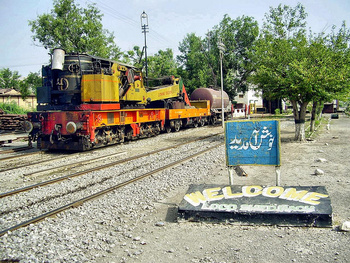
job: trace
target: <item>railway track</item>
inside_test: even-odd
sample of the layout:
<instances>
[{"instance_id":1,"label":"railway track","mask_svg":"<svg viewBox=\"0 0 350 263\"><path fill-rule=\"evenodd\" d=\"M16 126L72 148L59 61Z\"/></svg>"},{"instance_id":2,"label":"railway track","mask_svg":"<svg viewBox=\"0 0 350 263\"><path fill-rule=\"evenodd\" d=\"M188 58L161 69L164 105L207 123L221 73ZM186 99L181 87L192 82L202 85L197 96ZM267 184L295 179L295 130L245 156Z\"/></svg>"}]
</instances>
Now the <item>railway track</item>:
<instances>
[{"instance_id":1,"label":"railway track","mask_svg":"<svg viewBox=\"0 0 350 263\"><path fill-rule=\"evenodd\" d=\"M57 182L71 178L80 175L103 169L123 163L130 162L135 160L143 164L135 168L137 174L140 174L144 170L145 166L150 166L147 172L142 173L142 175L132 176L133 172L122 172L116 177L120 177L125 174L130 173L129 177L111 187L106 187L102 190L97 191L82 198L78 198L76 201L66 204L35 217L27 220L14 226L6 228L0 232L0 236L6 233L30 224L36 222L65 210L82 204L85 202L105 194L129 184L137 181L179 164L213 149L223 144L219 143L198 151L198 147L195 146L193 150L197 152L181 159L173 161L159 167L154 167L149 163L145 164L144 160L142 161L139 159L146 158L150 155L156 154L161 151L159 149L152 152L146 153L122 160L121 160L97 167L93 168L93 170L83 171L77 173L64 176L59 178ZM1 197L12 195L19 192L28 191L31 189L53 183L53 182L46 181L41 183L6 193L1 194ZM91 183L87 186L81 187L81 190L86 189L112 179L113 176L103 178L97 183ZM163 151L173 150L184 145L185 144L180 144L160 149ZM185 143L187 144L197 141L204 140L217 135L217 134L208 136ZM6 215L12 212L16 212L16 208L14 211L4 211L0 213L3 217L4 214L7 221ZM39 203L49 200L54 199L57 197L46 197ZM17 208L21 210L29 205L22 205ZM131 171L134 169L125 169ZM68 200L72 200L71 196ZM63 194L56 194L59 196ZM36 201L32 204L35 205ZM171 152L169 155L173 155ZM52 207L49 204L48 207ZM170 162L171 158L169 158Z\"/></svg>"},{"instance_id":2,"label":"railway track","mask_svg":"<svg viewBox=\"0 0 350 263\"><path fill-rule=\"evenodd\" d=\"M0 151L0 154L4 154L17 152L29 150L34 148L30 146L26 146L24 147L20 147L12 149Z\"/></svg>"},{"instance_id":3,"label":"railway track","mask_svg":"<svg viewBox=\"0 0 350 263\"><path fill-rule=\"evenodd\" d=\"M4 164L3 163L3 167L8 167L0 170L0 172L5 172L17 169L24 168L28 168L35 165L39 164L43 164L48 162L55 161L66 158L67 157L67 153L66 153L54 158L43 158L38 161L36 161L30 160L21 164L16 166L11 163L9 165L8 163ZM50 155L51 153L47 151L37 151L33 152L2 158L0 158L0 162L15 159L18 161L18 158L22 158L27 157L34 155L41 154L46 154ZM69 153L69 157L72 159L76 157L77 156L82 156L88 154L92 152L78 152L76 153ZM42 172L49 171L54 169L56 168L50 168L48 169L42 169L42 171L36 171L32 172L24 173L24 176L34 175L34 174ZM79 162L63 165L61 166L62 168L71 166L79 164ZM101 147L94 150L95 151L102 151L106 148ZM118 145L114 146L109 146L110 149L116 147L118 147Z\"/></svg>"},{"instance_id":4,"label":"railway track","mask_svg":"<svg viewBox=\"0 0 350 263\"><path fill-rule=\"evenodd\" d=\"M55 183L92 172L128 162L134 160L163 151L175 148L198 141L203 140L215 136L222 134L220 133L202 137L189 141L185 143L178 144L163 148L137 155L124 159L97 166L73 173L59 177L44 181L34 184L19 188L6 192L0 193L0 198L31 190L32 189ZM96 161L113 156L117 156L126 152L121 152L123 153L119 153L104 155L96 158L75 162L50 168L43 169L28 173L25 173L24 176L29 176L40 173L44 172L48 172L52 173L54 171L58 172L60 170L69 167L75 166L79 166L85 164L91 164L92 161ZM40 161L31 163L31 165L41 164L47 162L60 159L65 157L59 157L59 158ZM0 172L7 171L18 168L27 167L27 164L19 167L2 170Z\"/></svg>"},{"instance_id":5,"label":"railway track","mask_svg":"<svg viewBox=\"0 0 350 263\"><path fill-rule=\"evenodd\" d=\"M67 157L67 153L62 153L64 154L60 154L60 156L52 158L45 158L44 160L34 161L31 160L22 164L4 169L0 170L0 172L5 172L25 167L28 168L28 167L53 161L55 161L66 158ZM48 151L36 151L30 153L12 156L7 157L3 158L0 158L0 162L9 160L13 159L17 159L22 157L26 157L39 154L44 154L51 155L52 153ZM76 158L74 157L85 155L90 153L91 152L87 152L83 153L79 152L77 153L70 153L68 154L70 158ZM30 173L25 173L25 175L31 175L36 173L38 172L34 172ZM47 171L55 168L51 168L49 169L43 169L43 171ZM97 151L105 149L103 148L98 148ZM80 162L76 162L77 165ZM64 165L67 167L70 165ZM100 158L95 158L98 159L102 159ZM40 172L39 170L38 173Z\"/></svg>"},{"instance_id":6,"label":"railway track","mask_svg":"<svg viewBox=\"0 0 350 263\"><path fill-rule=\"evenodd\" d=\"M27 157L29 156L39 154L44 152L41 151L34 151L36 152L32 152L18 155L5 157L4 158L0 158L0 161L5 161L13 159L17 159L23 157Z\"/></svg>"}]
</instances>

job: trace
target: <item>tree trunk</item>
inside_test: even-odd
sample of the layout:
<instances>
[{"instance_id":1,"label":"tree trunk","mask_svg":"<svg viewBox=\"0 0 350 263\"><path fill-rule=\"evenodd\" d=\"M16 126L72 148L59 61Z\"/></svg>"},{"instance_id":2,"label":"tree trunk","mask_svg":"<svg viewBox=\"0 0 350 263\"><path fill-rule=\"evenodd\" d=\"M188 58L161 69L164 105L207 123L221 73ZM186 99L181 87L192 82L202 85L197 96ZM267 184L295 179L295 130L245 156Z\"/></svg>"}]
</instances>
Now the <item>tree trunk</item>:
<instances>
[{"instance_id":1,"label":"tree trunk","mask_svg":"<svg viewBox=\"0 0 350 263\"><path fill-rule=\"evenodd\" d=\"M305 139L305 123L306 111L308 103L308 102L297 103L299 102L297 101L291 101L293 108L293 113L295 121L295 140L298 141L304 141ZM298 104L300 105L300 109L298 108Z\"/></svg>"},{"instance_id":2,"label":"tree trunk","mask_svg":"<svg viewBox=\"0 0 350 263\"><path fill-rule=\"evenodd\" d=\"M319 102L315 101L314 100L311 114L310 130L310 132L313 132L315 129L315 127L316 113L317 115L316 111L318 103Z\"/></svg>"},{"instance_id":3,"label":"tree trunk","mask_svg":"<svg viewBox=\"0 0 350 263\"><path fill-rule=\"evenodd\" d=\"M319 101L319 102L316 109L316 116L317 120L320 120L322 117L322 112L324 104L324 103L323 101Z\"/></svg>"}]
</instances>

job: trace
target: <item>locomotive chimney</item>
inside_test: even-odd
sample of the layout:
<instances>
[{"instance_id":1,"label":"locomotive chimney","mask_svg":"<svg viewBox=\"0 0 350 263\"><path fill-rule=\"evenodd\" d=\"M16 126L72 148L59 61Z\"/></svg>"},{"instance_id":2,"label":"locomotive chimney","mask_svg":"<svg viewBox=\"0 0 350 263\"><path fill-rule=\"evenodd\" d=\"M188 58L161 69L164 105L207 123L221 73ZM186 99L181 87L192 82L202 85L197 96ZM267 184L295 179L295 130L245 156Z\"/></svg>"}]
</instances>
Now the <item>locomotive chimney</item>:
<instances>
[{"instance_id":1,"label":"locomotive chimney","mask_svg":"<svg viewBox=\"0 0 350 263\"><path fill-rule=\"evenodd\" d=\"M52 59L52 70L58 69L59 70L63 70L65 55L65 51L62 49L56 48L58 49L54 49Z\"/></svg>"}]
</instances>

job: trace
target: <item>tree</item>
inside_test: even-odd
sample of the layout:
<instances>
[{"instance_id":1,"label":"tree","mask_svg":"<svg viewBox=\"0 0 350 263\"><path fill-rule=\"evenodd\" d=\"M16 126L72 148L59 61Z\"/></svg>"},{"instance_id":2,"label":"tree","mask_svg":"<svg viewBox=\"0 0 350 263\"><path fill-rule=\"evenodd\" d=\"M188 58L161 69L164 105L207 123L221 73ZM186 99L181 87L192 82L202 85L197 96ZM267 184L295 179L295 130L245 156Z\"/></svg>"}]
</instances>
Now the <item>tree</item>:
<instances>
[{"instance_id":1,"label":"tree","mask_svg":"<svg viewBox=\"0 0 350 263\"><path fill-rule=\"evenodd\" d=\"M39 73L36 73L30 72L26 78L20 83L20 91L23 99L24 99L29 96L28 95L32 94L36 94L36 88L41 86L42 84L42 80Z\"/></svg>"},{"instance_id":2,"label":"tree","mask_svg":"<svg viewBox=\"0 0 350 263\"><path fill-rule=\"evenodd\" d=\"M54 0L54 8L52 9L50 14L39 15L36 20L29 21L33 35L33 40L37 41L43 45L45 49L63 48L67 52L71 52L88 53L92 55L113 59L118 59L121 55L120 49L115 45L113 33L111 33L103 28L101 20L103 16L93 3L86 8L81 8L73 2L75 0Z\"/></svg>"},{"instance_id":3,"label":"tree","mask_svg":"<svg viewBox=\"0 0 350 263\"><path fill-rule=\"evenodd\" d=\"M0 88L5 89L14 89L18 91L20 91L20 80L19 80L21 76L19 75L18 71L14 71L12 72L9 68L5 68L0 70Z\"/></svg>"},{"instance_id":4,"label":"tree","mask_svg":"<svg viewBox=\"0 0 350 263\"><path fill-rule=\"evenodd\" d=\"M303 77L304 78L299 81L304 83L304 85L311 85L313 90L313 105L311 118L310 131L314 130L316 115L320 110L324 102L329 102L340 97L349 91L350 80L349 59L350 59L347 45L350 35L344 24L342 28L335 37L334 33L326 36L322 34L311 39L308 48L307 59L296 68ZM344 46L341 49L340 46Z\"/></svg>"},{"instance_id":5,"label":"tree","mask_svg":"<svg viewBox=\"0 0 350 263\"><path fill-rule=\"evenodd\" d=\"M18 71L13 71L13 72L8 68L4 69L0 69L0 88L7 89L15 89L15 90L20 92L23 99L27 97L31 94L36 93L36 87L40 86L41 84L41 78L38 73L29 73L29 74L25 79L21 80L20 79L21 76L18 73Z\"/></svg>"},{"instance_id":6,"label":"tree","mask_svg":"<svg viewBox=\"0 0 350 263\"><path fill-rule=\"evenodd\" d=\"M165 76L176 75L177 73L177 66L175 61L174 58L172 49L166 49L165 51L159 50L155 55L151 56L148 57L148 62L149 78L157 78Z\"/></svg>"},{"instance_id":7,"label":"tree","mask_svg":"<svg viewBox=\"0 0 350 263\"><path fill-rule=\"evenodd\" d=\"M217 49L219 37L225 46L225 50L223 63L224 79L224 84L225 90L231 98L235 97L238 92L246 92L248 88L247 78L255 71L248 55L250 50L253 46L259 35L259 29L257 21L254 18L245 16L239 17L235 19L232 19L226 14L218 26L215 26L213 30L209 34L211 37L211 50L208 51L212 53L210 57L216 61L219 61L219 50ZM219 75L219 70L217 67L216 71ZM211 64L215 64L212 60Z\"/></svg>"},{"instance_id":8,"label":"tree","mask_svg":"<svg viewBox=\"0 0 350 263\"><path fill-rule=\"evenodd\" d=\"M207 87L210 82L211 71L208 65L208 60L205 54L205 42L201 38L197 36L193 33L186 35L184 40L180 43L179 48L181 54L177 56L177 60L179 64L178 74L184 79L185 86L188 92L190 93L197 88L202 87Z\"/></svg>"},{"instance_id":9,"label":"tree","mask_svg":"<svg viewBox=\"0 0 350 263\"><path fill-rule=\"evenodd\" d=\"M223 62L224 89L232 99L239 91L248 91L247 78L253 71L248 54L248 50L253 46L259 34L259 30L257 22L251 17L244 16L232 19L226 14L220 24L215 26L208 33L204 39L193 34L188 34L180 44L179 49L182 54L177 57L180 67L179 73L184 76L187 84L191 90L201 87L213 86L215 88L220 86L220 69L219 64L220 58L218 46L219 39L224 43L225 47Z\"/></svg>"},{"instance_id":10,"label":"tree","mask_svg":"<svg viewBox=\"0 0 350 263\"><path fill-rule=\"evenodd\" d=\"M123 57L122 62L135 66L137 68L142 69L142 51L139 46L134 46L132 50L130 50L123 54Z\"/></svg>"},{"instance_id":11,"label":"tree","mask_svg":"<svg viewBox=\"0 0 350 263\"><path fill-rule=\"evenodd\" d=\"M322 34L316 37L307 38L305 28L305 19L307 15L302 5L299 4L294 8L279 5L276 9L270 8L270 14L266 16L267 21L264 25L264 30L262 36L257 43L253 55L257 70L251 77L252 82L257 85L262 90L265 97L271 99L285 99L290 101L293 107L293 111L295 122L295 139L301 141L305 140L305 120L307 105L313 101L315 106L320 101L325 101L333 99L345 90L348 90L350 74L349 67L349 60L347 42L343 39L349 39L348 32L344 30L336 36L321 37Z\"/></svg>"},{"instance_id":12,"label":"tree","mask_svg":"<svg viewBox=\"0 0 350 263\"><path fill-rule=\"evenodd\" d=\"M305 140L305 119L307 106L313 97L312 84L301 83L300 79L307 80L307 78L303 78L303 74L300 74L295 70L305 62L308 61L307 56L307 40L305 34L305 19L307 15L302 5L298 4L295 8L280 5L276 8L270 8L270 13L265 15L266 21L264 24L262 36L258 41L252 54L256 68L256 72L251 76L250 80L262 90L265 98L272 99L286 99L290 101L293 107L293 111L295 122L295 140ZM302 77L297 80L297 76Z\"/></svg>"}]
</instances>

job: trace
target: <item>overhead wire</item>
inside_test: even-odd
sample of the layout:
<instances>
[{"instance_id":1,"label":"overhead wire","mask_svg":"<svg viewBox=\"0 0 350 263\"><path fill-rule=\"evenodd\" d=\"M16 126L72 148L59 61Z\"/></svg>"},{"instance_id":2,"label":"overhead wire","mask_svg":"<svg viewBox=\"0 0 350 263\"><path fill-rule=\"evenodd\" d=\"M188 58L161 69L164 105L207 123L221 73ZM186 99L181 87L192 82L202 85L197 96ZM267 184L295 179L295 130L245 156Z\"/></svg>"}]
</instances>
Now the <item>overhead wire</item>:
<instances>
[{"instance_id":1,"label":"overhead wire","mask_svg":"<svg viewBox=\"0 0 350 263\"><path fill-rule=\"evenodd\" d=\"M135 28L140 29L140 23L135 20L130 18L131 17L126 16L119 12L114 8L99 0L95 2L88 0L89 3L95 4L106 14L110 16L115 19L128 24ZM165 45L168 45L172 43L171 41L153 29L148 29L150 34L149 33L149 37Z\"/></svg>"}]
</instances>

